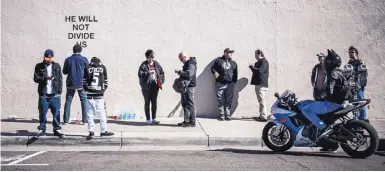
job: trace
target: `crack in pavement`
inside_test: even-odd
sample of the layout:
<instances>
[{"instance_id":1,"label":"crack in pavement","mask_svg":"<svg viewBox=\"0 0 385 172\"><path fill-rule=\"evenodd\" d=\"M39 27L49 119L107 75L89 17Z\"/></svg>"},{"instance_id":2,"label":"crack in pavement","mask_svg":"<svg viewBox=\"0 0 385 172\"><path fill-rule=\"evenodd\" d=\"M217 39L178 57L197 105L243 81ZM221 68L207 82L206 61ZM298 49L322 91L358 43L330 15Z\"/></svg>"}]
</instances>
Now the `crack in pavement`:
<instances>
[{"instance_id":1,"label":"crack in pavement","mask_svg":"<svg viewBox=\"0 0 385 172\"><path fill-rule=\"evenodd\" d=\"M307 169L305 170L310 170L310 168L298 162L289 161L284 158L283 157L279 155L274 155L278 157L278 159L280 159L286 162L299 165L301 167Z\"/></svg>"}]
</instances>

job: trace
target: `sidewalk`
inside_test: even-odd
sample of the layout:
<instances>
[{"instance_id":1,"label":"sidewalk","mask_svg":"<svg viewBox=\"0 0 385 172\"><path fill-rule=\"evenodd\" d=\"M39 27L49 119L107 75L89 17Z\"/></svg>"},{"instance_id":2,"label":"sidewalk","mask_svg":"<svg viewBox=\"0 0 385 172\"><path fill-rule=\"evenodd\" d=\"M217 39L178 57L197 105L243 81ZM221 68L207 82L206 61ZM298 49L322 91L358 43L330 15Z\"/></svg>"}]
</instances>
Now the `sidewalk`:
<instances>
[{"instance_id":1,"label":"sidewalk","mask_svg":"<svg viewBox=\"0 0 385 172\"><path fill-rule=\"evenodd\" d=\"M169 146L173 147L184 146L192 146L204 148L219 146L230 146L234 147L243 146L260 147L262 144L261 140L262 130L266 123L255 121L251 119L235 119L231 121L219 121L215 119L210 119L198 118L196 127L178 127L176 124L184 120L181 118L164 118L158 120L162 123L158 125L146 125L143 120L123 121L108 119L108 129L116 134L111 137L99 137L100 126L97 121L96 126L95 135L94 139L87 141L85 137L88 136L87 125L70 124L68 125L61 125L62 131L66 134L66 138L60 139L53 135L51 122L47 123L47 136L42 137L27 146L30 147L74 147L83 147L98 146L96 147L108 146L110 150L123 150L126 148L132 148L138 146ZM38 120L26 119L16 119L14 120L2 119L1 126L1 143L2 147L26 146L26 143L37 130ZM384 150L385 130L385 120L372 120L371 123L376 129L381 139L380 146ZM52 119L47 120L52 121Z\"/></svg>"}]
</instances>

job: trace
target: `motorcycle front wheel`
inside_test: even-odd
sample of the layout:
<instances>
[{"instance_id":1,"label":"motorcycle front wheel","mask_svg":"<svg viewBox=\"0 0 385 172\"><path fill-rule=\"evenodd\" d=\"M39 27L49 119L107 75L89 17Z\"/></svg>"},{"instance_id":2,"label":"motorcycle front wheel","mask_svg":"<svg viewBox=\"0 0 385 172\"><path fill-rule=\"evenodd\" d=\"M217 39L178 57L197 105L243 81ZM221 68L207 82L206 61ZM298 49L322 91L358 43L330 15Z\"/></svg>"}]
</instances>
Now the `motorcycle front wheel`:
<instances>
[{"instance_id":1,"label":"motorcycle front wheel","mask_svg":"<svg viewBox=\"0 0 385 172\"><path fill-rule=\"evenodd\" d=\"M351 156L351 157L358 158L365 158L370 156L374 154L377 150L379 143L379 139L378 134L372 125L364 121L358 120L354 120L345 124L344 128L348 130L350 134L354 134L354 138L352 140L348 140L344 143L340 143L340 145L344 152ZM359 149L365 146L367 146L367 148L362 150Z\"/></svg>"},{"instance_id":2,"label":"motorcycle front wheel","mask_svg":"<svg viewBox=\"0 0 385 172\"><path fill-rule=\"evenodd\" d=\"M272 122L270 122L264 127L263 131L262 136L263 141L268 148L275 152L284 152L290 149L293 145L293 141L291 135L291 134L288 128L284 127L278 136L275 136L274 133L276 130L276 124Z\"/></svg>"}]
</instances>

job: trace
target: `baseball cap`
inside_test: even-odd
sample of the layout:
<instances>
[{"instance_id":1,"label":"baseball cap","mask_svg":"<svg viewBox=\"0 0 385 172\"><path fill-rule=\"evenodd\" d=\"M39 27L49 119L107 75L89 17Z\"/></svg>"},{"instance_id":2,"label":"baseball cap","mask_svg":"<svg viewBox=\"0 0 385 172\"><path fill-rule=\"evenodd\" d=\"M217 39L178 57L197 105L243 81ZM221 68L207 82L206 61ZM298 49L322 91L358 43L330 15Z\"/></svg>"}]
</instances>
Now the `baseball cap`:
<instances>
[{"instance_id":1,"label":"baseball cap","mask_svg":"<svg viewBox=\"0 0 385 172\"><path fill-rule=\"evenodd\" d=\"M231 48L226 48L224 51L224 53L233 53L235 51L230 49Z\"/></svg>"},{"instance_id":2,"label":"baseball cap","mask_svg":"<svg viewBox=\"0 0 385 172\"><path fill-rule=\"evenodd\" d=\"M54 54L53 50L49 49L47 49L44 53L44 57L48 57L50 54L52 58L53 56L54 58Z\"/></svg>"}]
</instances>

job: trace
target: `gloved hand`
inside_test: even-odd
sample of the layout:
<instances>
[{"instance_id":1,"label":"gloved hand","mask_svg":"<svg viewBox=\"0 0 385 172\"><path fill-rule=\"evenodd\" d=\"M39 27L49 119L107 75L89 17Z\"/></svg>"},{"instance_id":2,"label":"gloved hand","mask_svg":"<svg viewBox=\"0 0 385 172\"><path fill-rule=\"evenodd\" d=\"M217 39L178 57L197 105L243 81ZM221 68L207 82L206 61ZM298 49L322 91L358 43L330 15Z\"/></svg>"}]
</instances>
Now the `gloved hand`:
<instances>
[{"instance_id":1,"label":"gloved hand","mask_svg":"<svg viewBox=\"0 0 385 172\"><path fill-rule=\"evenodd\" d=\"M219 73L217 72L214 73L216 79L217 78L219 77Z\"/></svg>"}]
</instances>

